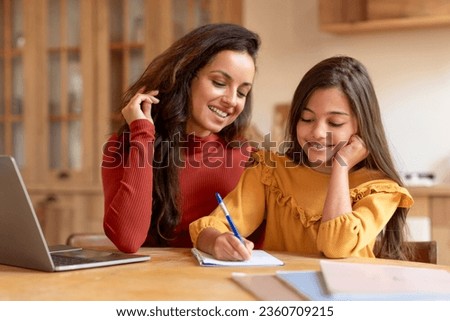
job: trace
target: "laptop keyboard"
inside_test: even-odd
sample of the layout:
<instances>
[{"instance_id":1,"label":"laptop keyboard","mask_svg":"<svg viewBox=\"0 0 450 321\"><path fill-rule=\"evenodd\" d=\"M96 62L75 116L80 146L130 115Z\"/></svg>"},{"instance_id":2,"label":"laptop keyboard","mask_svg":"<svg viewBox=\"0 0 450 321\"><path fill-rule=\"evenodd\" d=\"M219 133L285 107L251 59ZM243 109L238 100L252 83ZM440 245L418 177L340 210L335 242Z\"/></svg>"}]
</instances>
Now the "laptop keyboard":
<instances>
[{"instance_id":1,"label":"laptop keyboard","mask_svg":"<svg viewBox=\"0 0 450 321\"><path fill-rule=\"evenodd\" d=\"M79 264L96 262L96 260L88 259L90 258L81 257L63 256L52 254L51 256L56 267L57 266L72 265Z\"/></svg>"}]
</instances>

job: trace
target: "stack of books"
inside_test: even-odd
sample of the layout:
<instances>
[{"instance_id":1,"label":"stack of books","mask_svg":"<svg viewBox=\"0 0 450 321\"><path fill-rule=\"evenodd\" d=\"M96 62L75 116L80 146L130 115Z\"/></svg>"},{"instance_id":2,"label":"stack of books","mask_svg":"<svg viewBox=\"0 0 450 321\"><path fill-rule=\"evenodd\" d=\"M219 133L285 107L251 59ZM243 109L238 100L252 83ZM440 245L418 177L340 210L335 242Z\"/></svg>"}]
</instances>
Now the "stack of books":
<instances>
[{"instance_id":1,"label":"stack of books","mask_svg":"<svg viewBox=\"0 0 450 321\"><path fill-rule=\"evenodd\" d=\"M274 301L281 300L345 301L405 301L416 300L420 301L433 300L450 300L450 271L434 268L409 267L394 265L344 262L337 260L324 259L320 261L320 271L278 271L271 275L239 273L233 273L232 279L254 295L257 299Z\"/></svg>"}]
</instances>

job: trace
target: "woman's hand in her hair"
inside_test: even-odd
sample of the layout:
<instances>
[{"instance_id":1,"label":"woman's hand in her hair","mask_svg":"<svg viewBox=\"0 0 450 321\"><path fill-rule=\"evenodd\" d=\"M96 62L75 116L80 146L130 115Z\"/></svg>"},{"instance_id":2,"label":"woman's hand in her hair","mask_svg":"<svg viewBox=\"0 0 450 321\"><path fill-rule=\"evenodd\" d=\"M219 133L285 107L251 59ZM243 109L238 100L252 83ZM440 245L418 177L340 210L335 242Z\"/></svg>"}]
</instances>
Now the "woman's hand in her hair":
<instances>
[{"instance_id":1,"label":"woman's hand in her hair","mask_svg":"<svg viewBox=\"0 0 450 321\"><path fill-rule=\"evenodd\" d=\"M337 153L335 160L340 163L344 163L340 166L348 166L348 169L350 169L357 164L363 160L367 157L369 153L367 148L361 137L355 134L356 135L351 136L347 144L342 147Z\"/></svg>"},{"instance_id":2,"label":"woman's hand in her hair","mask_svg":"<svg viewBox=\"0 0 450 321\"><path fill-rule=\"evenodd\" d=\"M159 103L159 99L155 97L158 93L158 90L153 90L144 94L144 88L142 88L131 98L129 102L122 110L122 114L129 125L135 120L140 119L147 119L153 123L153 120L151 116L151 108L153 104Z\"/></svg>"}]
</instances>

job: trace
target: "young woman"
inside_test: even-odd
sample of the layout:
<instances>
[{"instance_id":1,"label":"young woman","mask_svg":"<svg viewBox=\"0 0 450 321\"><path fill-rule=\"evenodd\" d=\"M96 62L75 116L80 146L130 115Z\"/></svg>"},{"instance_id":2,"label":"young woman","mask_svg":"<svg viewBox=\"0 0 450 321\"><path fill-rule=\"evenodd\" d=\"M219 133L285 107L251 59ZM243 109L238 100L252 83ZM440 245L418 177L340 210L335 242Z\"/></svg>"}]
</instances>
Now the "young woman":
<instances>
[{"instance_id":1,"label":"young woman","mask_svg":"<svg viewBox=\"0 0 450 321\"><path fill-rule=\"evenodd\" d=\"M408 191L404 188L391 158L381 119L379 107L373 86L365 67L358 61L350 57L338 56L323 60L307 72L299 84L293 98L289 119L288 132L289 140L293 142L285 156L261 152L256 153L254 166L245 171L238 185L224 200L242 236L248 235L266 218L264 248L270 250L290 251L305 255L324 255L330 258L341 258L353 256L405 259L406 255L402 246L406 214L413 201ZM254 244L246 239L245 245L230 233L223 212L218 208L209 216L201 218L190 225L191 237L196 247L221 259L232 260L249 259ZM374 252L374 245L378 237L382 248Z\"/></svg>"},{"instance_id":2,"label":"young woman","mask_svg":"<svg viewBox=\"0 0 450 321\"><path fill-rule=\"evenodd\" d=\"M251 101L250 96L256 71L255 62L260 43L259 36L243 27L231 24L210 24L195 29L177 41L163 53L151 62L139 80L131 86L124 96L121 110L124 120L123 126L105 144L102 166L102 174L105 202L104 231L120 251L135 252L142 246L165 246L192 247L188 229L189 223L211 212L217 204L212 191L228 194L236 185L249 157L248 145L238 142L247 127L251 113Z\"/></svg>"}]
</instances>

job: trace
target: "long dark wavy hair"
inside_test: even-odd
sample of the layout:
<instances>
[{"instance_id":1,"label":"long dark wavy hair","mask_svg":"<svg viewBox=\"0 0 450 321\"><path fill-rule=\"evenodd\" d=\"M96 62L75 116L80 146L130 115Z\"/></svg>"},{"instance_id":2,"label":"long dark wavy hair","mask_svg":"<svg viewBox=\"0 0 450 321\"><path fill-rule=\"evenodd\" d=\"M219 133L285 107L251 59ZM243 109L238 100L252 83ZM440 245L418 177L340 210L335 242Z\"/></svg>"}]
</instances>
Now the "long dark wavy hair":
<instances>
[{"instance_id":1,"label":"long dark wavy hair","mask_svg":"<svg viewBox=\"0 0 450 321\"><path fill-rule=\"evenodd\" d=\"M357 166L381 171L401 186L404 186L400 176L395 168L388 145L381 117L379 105L372 82L364 65L354 58L346 56L336 56L321 61L310 69L301 80L293 96L287 130L287 138L292 144L285 154L299 164L304 164L307 159L306 154L298 142L296 128L310 97L315 90L334 87L339 89L347 96L353 112L357 119L359 135L365 143L370 155ZM411 255L411 249L405 248L404 243L406 237L405 224L408 208L398 208L378 237L377 246L374 253L378 257L407 260Z\"/></svg>"},{"instance_id":2,"label":"long dark wavy hair","mask_svg":"<svg viewBox=\"0 0 450 321\"><path fill-rule=\"evenodd\" d=\"M255 33L241 26L233 24L222 23L204 25L190 32L175 42L166 50L151 62L141 76L124 94L118 113L143 86L147 92L155 89L159 90L158 98L160 102L150 111L155 125L156 134L154 150L153 199L152 219L150 231L151 237L160 245L165 245L181 218L179 184L179 162L183 157L180 146L186 141L186 123L189 117L189 106L191 99L191 82L201 68L205 67L220 51L229 50L239 52L247 52L253 59L256 65L256 58L260 45L260 37ZM249 92L242 112L233 123L222 129L218 134L227 142L231 141L242 135L249 125L251 113L251 96ZM124 135L124 150L129 151L129 126L123 119L123 123L118 130L118 135Z\"/></svg>"}]
</instances>

